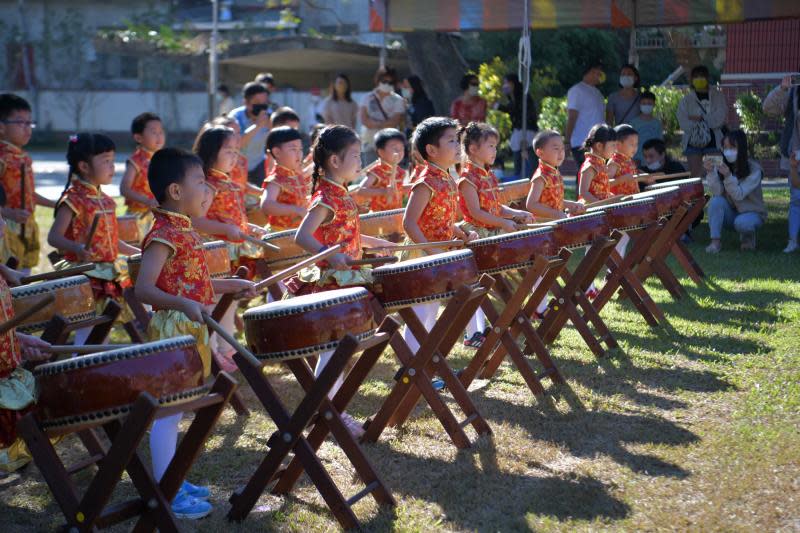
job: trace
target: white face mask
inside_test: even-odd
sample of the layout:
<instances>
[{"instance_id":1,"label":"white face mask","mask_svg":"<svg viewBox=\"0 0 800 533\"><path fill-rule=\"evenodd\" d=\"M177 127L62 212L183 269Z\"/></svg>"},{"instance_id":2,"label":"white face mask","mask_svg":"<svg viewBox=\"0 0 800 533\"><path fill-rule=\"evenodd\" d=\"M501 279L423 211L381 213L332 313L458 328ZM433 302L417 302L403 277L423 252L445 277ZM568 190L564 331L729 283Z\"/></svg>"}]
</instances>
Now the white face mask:
<instances>
[{"instance_id":1,"label":"white face mask","mask_svg":"<svg viewBox=\"0 0 800 533\"><path fill-rule=\"evenodd\" d=\"M635 80L634 76L630 76L624 75L626 76L620 76L619 81L621 86L625 88L629 88L634 86Z\"/></svg>"},{"instance_id":2,"label":"white face mask","mask_svg":"<svg viewBox=\"0 0 800 533\"><path fill-rule=\"evenodd\" d=\"M646 165L648 169L654 171L660 169L662 165L660 161L656 160L656 161L651 162Z\"/></svg>"},{"instance_id":3,"label":"white face mask","mask_svg":"<svg viewBox=\"0 0 800 533\"><path fill-rule=\"evenodd\" d=\"M475 86L470 86L467 91L470 96L477 96L479 91L479 87Z\"/></svg>"},{"instance_id":4,"label":"white face mask","mask_svg":"<svg viewBox=\"0 0 800 533\"><path fill-rule=\"evenodd\" d=\"M722 151L725 158L729 163L733 163L736 161L738 153L736 149L726 149Z\"/></svg>"},{"instance_id":5,"label":"white face mask","mask_svg":"<svg viewBox=\"0 0 800 533\"><path fill-rule=\"evenodd\" d=\"M411 88L404 87L402 88L401 89L401 93L404 98L408 100L412 99L413 93L413 92Z\"/></svg>"},{"instance_id":6,"label":"white face mask","mask_svg":"<svg viewBox=\"0 0 800 533\"><path fill-rule=\"evenodd\" d=\"M385 93L390 93L393 91L393 87L391 84L385 83L379 83L378 88L379 91Z\"/></svg>"},{"instance_id":7,"label":"white face mask","mask_svg":"<svg viewBox=\"0 0 800 533\"><path fill-rule=\"evenodd\" d=\"M641 106L640 104L640 109L641 113L646 114L652 114L652 113L654 109L654 105L646 104L642 104Z\"/></svg>"}]
</instances>

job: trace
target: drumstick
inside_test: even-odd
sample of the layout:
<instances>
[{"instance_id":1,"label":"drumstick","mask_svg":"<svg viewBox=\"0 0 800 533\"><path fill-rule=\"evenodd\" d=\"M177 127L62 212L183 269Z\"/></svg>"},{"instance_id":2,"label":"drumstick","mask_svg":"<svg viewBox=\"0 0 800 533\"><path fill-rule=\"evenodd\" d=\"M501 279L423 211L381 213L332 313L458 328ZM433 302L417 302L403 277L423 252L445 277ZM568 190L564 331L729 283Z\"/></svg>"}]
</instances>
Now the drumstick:
<instances>
[{"instance_id":1,"label":"drumstick","mask_svg":"<svg viewBox=\"0 0 800 533\"><path fill-rule=\"evenodd\" d=\"M555 220L551 220L553 221L538 223L526 224L522 224L522 229L531 229L547 227L552 226L552 222Z\"/></svg>"},{"instance_id":2,"label":"drumstick","mask_svg":"<svg viewBox=\"0 0 800 533\"><path fill-rule=\"evenodd\" d=\"M203 311L202 317L208 326L231 346L236 350L252 364L258 368L262 367L262 362L255 357L251 352L244 347L231 335L216 321L207 313Z\"/></svg>"},{"instance_id":3,"label":"drumstick","mask_svg":"<svg viewBox=\"0 0 800 533\"><path fill-rule=\"evenodd\" d=\"M242 238L246 241L271 251L280 251L280 247L266 242L250 235L244 234Z\"/></svg>"},{"instance_id":4,"label":"drumstick","mask_svg":"<svg viewBox=\"0 0 800 533\"><path fill-rule=\"evenodd\" d=\"M94 269L95 268L94 264L88 263L61 270L48 272L45 273L28 276L21 278L20 283L23 285L35 282L42 281L52 280L80 274Z\"/></svg>"},{"instance_id":5,"label":"drumstick","mask_svg":"<svg viewBox=\"0 0 800 533\"><path fill-rule=\"evenodd\" d=\"M448 241L438 241L422 243L416 243L405 245L375 247L365 248L370 251L379 251L392 253L398 251L435 248L448 248L463 247L465 246L465 242L461 240L450 240Z\"/></svg>"},{"instance_id":6,"label":"drumstick","mask_svg":"<svg viewBox=\"0 0 800 533\"><path fill-rule=\"evenodd\" d=\"M101 214L97 213L94 217L89 231L87 235L87 238L85 242L85 248L87 252L91 245L92 240L99 224Z\"/></svg>"},{"instance_id":7,"label":"drumstick","mask_svg":"<svg viewBox=\"0 0 800 533\"><path fill-rule=\"evenodd\" d=\"M368 258L356 260L348 260L347 264L351 266L374 265L379 265L393 263L398 261L398 258L394 256L384 256L380 257Z\"/></svg>"},{"instance_id":8,"label":"drumstick","mask_svg":"<svg viewBox=\"0 0 800 533\"><path fill-rule=\"evenodd\" d=\"M21 170L20 194L21 198L21 208L24 210L26 206L25 203L25 193L26 171L26 165L23 163ZM23 222L20 226L20 239L27 247L27 239L25 235L26 224Z\"/></svg>"},{"instance_id":9,"label":"drumstick","mask_svg":"<svg viewBox=\"0 0 800 533\"><path fill-rule=\"evenodd\" d=\"M252 230L259 232L263 235L267 234L270 232L269 231L260 226L251 223L247 223L247 226Z\"/></svg>"},{"instance_id":10,"label":"drumstick","mask_svg":"<svg viewBox=\"0 0 800 533\"><path fill-rule=\"evenodd\" d=\"M49 347L41 350L53 354L87 354L99 352L109 351L117 349L128 348L134 346L133 344L99 344L95 345L52 345Z\"/></svg>"},{"instance_id":11,"label":"drumstick","mask_svg":"<svg viewBox=\"0 0 800 533\"><path fill-rule=\"evenodd\" d=\"M634 179L638 182L646 181L650 179L654 179L656 181L661 181L667 179L677 179L682 178L691 177L691 172L678 172L680 173L666 174L643 174L635 175Z\"/></svg>"},{"instance_id":12,"label":"drumstick","mask_svg":"<svg viewBox=\"0 0 800 533\"><path fill-rule=\"evenodd\" d=\"M313 265L319 261L340 252L342 248L342 244L338 244L306 259L283 270L255 284L253 288L258 292L292 275L309 266Z\"/></svg>"},{"instance_id":13,"label":"drumstick","mask_svg":"<svg viewBox=\"0 0 800 533\"><path fill-rule=\"evenodd\" d=\"M626 200L632 199L632 195L614 195L605 199L592 202L585 204L585 206L588 210L588 208L597 207L605 205L617 203Z\"/></svg>"},{"instance_id":14,"label":"drumstick","mask_svg":"<svg viewBox=\"0 0 800 533\"><path fill-rule=\"evenodd\" d=\"M23 323L31 317L55 301L55 297L53 294L49 294L29 308L23 311L5 323L0 324L0 336Z\"/></svg>"}]
</instances>

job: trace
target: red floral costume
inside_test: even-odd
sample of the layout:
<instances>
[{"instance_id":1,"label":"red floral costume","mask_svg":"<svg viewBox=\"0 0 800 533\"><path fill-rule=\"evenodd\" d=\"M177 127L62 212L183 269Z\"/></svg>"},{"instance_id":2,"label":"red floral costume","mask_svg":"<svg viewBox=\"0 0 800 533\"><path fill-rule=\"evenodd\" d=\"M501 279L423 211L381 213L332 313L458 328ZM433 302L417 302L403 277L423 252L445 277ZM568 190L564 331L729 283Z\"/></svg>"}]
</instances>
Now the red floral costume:
<instances>
[{"instance_id":1,"label":"red floral costume","mask_svg":"<svg viewBox=\"0 0 800 533\"><path fill-rule=\"evenodd\" d=\"M274 169L263 182L262 189L266 189L268 185L275 184L281 187L276 202L305 208L308 204L308 198L311 192L309 180L301 175L297 175L294 171L277 164ZM268 221L271 231L275 232L298 227L301 221L301 217L290 215L268 215Z\"/></svg>"},{"instance_id":2,"label":"red floral costume","mask_svg":"<svg viewBox=\"0 0 800 533\"><path fill-rule=\"evenodd\" d=\"M417 221L418 226L428 241L440 241L453 239L454 235L453 226L458 217L457 190L456 184L447 171L431 163L426 163L412 186L412 192L416 187L424 186L430 189L431 197Z\"/></svg>"},{"instance_id":3,"label":"red floral costume","mask_svg":"<svg viewBox=\"0 0 800 533\"><path fill-rule=\"evenodd\" d=\"M585 156L585 160L580 170L578 177L579 192L580 191L582 175L587 169L593 169L595 172L587 191L600 201L611 196L606 164L604 159L588 151ZM578 200L582 199L580 195Z\"/></svg>"},{"instance_id":4,"label":"red floral costume","mask_svg":"<svg viewBox=\"0 0 800 533\"><path fill-rule=\"evenodd\" d=\"M392 190L387 195L375 196L370 198L370 207L371 211L375 212L401 208L403 203L403 184L406 174L404 170L398 166L392 166L378 159L377 163L368 169L368 175L374 176L373 188L387 188Z\"/></svg>"},{"instance_id":5,"label":"red floral costume","mask_svg":"<svg viewBox=\"0 0 800 533\"><path fill-rule=\"evenodd\" d=\"M610 161L614 163L619 167L615 175L617 177L628 175L634 175L638 172L635 162L630 158L616 151L612 156ZM639 187L637 181L629 181L621 183L617 183L610 185L610 192L615 195L620 194L634 194L639 192Z\"/></svg>"},{"instance_id":6,"label":"red floral costume","mask_svg":"<svg viewBox=\"0 0 800 533\"><path fill-rule=\"evenodd\" d=\"M11 219L7 219L4 240L2 259L4 263L11 257L17 258L19 262L18 268L32 268L38 264L40 248L38 227L34 215L35 205L34 176L31 158L23 149L5 141L0 141L0 183L6 195L6 202L4 207L15 209L26 209L32 214L24 224L24 236L22 225ZM23 185L24 176L24 197L22 199Z\"/></svg>"},{"instance_id":7,"label":"red floral costume","mask_svg":"<svg viewBox=\"0 0 800 533\"><path fill-rule=\"evenodd\" d=\"M464 184L474 187L477 193L479 201L480 209L498 217L502 216L502 207L498 195L499 185L497 177L491 172L469 161L463 167L458 182L459 189ZM476 227L487 227L483 223L472 217L468 209L463 195L459 193L458 199L464 221Z\"/></svg>"},{"instance_id":8,"label":"red floral costume","mask_svg":"<svg viewBox=\"0 0 800 533\"><path fill-rule=\"evenodd\" d=\"M32 409L36 398L35 386L33 376L26 370L20 367L21 361L21 350L16 338L16 332L12 329L0 335L0 448L6 448L12 445L16 439L16 422ZM14 317L14 313L10 291L4 279L0 276L0 320L5 323Z\"/></svg>"},{"instance_id":9,"label":"red floral costume","mask_svg":"<svg viewBox=\"0 0 800 533\"><path fill-rule=\"evenodd\" d=\"M558 211L564 211L564 196L565 190L563 180L558 169L540 160L539 165L533 176L531 183L533 185L538 180L542 181L543 187L539 200L540 203Z\"/></svg>"},{"instance_id":10,"label":"red floral costume","mask_svg":"<svg viewBox=\"0 0 800 533\"><path fill-rule=\"evenodd\" d=\"M134 175L130 187L133 191L150 199L155 199L150 189L147 176L149 166L153 153L146 150L141 146L136 149L127 162L134 170ZM137 216L137 223L140 235L144 235L151 229L153 222L153 216L150 207L137 201L125 198L125 204L127 208L126 214L132 214Z\"/></svg>"}]
</instances>

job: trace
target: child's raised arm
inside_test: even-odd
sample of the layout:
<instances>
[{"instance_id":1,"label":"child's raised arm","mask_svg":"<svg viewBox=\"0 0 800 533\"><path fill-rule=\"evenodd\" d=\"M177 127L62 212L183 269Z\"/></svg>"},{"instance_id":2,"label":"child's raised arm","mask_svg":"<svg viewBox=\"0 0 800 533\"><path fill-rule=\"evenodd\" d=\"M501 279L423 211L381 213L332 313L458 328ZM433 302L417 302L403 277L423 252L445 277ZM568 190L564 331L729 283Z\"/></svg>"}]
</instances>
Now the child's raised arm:
<instances>
[{"instance_id":1,"label":"child's raised arm","mask_svg":"<svg viewBox=\"0 0 800 533\"><path fill-rule=\"evenodd\" d=\"M74 215L69 205L63 203L57 208L55 219L48 234L48 243L58 250L72 252L77 256L79 261L88 261L90 256L84 244L78 243L69 239L65 235L68 227Z\"/></svg>"},{"instance_id":2,"label":"child's raised arm","mask_svg":"<svg viewBox=\"0 0 800 533\"><path fill-rule=\"evenodd\" d=\"M544 189L544 182L540 179L534 179L526 199L526 209L535 216L539 216L543 218L557 219L564 218L565 214L558 210L552 208L540 202L541 195Z\"/></svg>"},{"instance_id":3,"label":"child's raised arm","mask_svg":"<svg viewBox=\"0 0 800 533\"><path fill-rule=\"evenodd\" d=\"M192 217L192 225L199 231L211 236L218 235L224 235L227 241L238 242L243 241L243 233L238 226L210 219L206 217Z\"/></svg>"},{"instance_id":4,"label":"child's raised arm","mask_svg":"<svg viewBox=\"0 0 800 533\"><path fill-rule=\"evenodd\" d=\"M120 194L127 199L153 207L158 207L158 202L144 195L137 192L132 189L134 179L136 172L135 166L128 162L120 184Z\"/></svg>"},{"instance_id":5,"label":"child's raised arm","mask_svg":"<svg viewBox=\"0 0 800 533\"><path fill-rule=\"evenodd\" d=\"M328 247L315 238L314 234L321 224L333 217L333 212L328 208L319 204L311 208L306 215L300 225L295 235L295 243L308 252L312 254L316 254ZM326 260L334 268L340 270L345 270L350 268L348 264L348 255L341 253L337 253Z\"/></svg>"},{"instance_id":6,"label":"child's raised arm","mask_svg":"<svg viewBox=\"0 0 800 533\"><path fill-rule=\"evenodd\" d=\"M388 187L383 188L379 187L374 187L377 178L372 172L368 172L365 179L359 187L358 192L359 196L371 198L374 197L387 196L392 193L392 189Z\"/></svg>"},{"instance_id":7,"label":"child's raised arm","mask_svg":"<svg viewBox=\"0 0 800 533\"><path fill-rule=\"evenodd\" d=\"M281 189L280 185L273 183L269 183L263 191L260 206L263 213L267 215L282 216L291 216L291 215L303 217L307 213L304 208L290 204L285 204L277 201Z\"/></svg>"},{"instance_id":8,"label":"child's raised arm","mask_svg":"<svg viewBox=\"0 0 800 533\"><path fill-rule=\"evenodd\" d=\"M161 241L153 241L143 251L141 265L135 287L135 295L143 303L149 304L162 309L173 309L184 313L190 320L201 323L203 322L202 314L204 310L203 305L190 299L164 292L155 285L166 262L174 252L171 247Z\"/></svg>"},{"instance_id":9,"label":"child's raised arm","mask_svg":"<svg viewBox=\"0 0 800 533\"><path fill-rule=\"evenodd\" d=\"M594 179L596 173L594 169L588 168L583 172L581 173L580 180L580 192L579 197L583 198L587 204L600 200L589 192L589 188L593 179Z\"/></svg>"},{"instance_id":10,"label":"child's raised arm","mask_svg":"<svg viewBox=\"0 0 800 533\"><path fill-rule=\"evenodd\" d=\"M459 192L463 198L470 216L485 226L501 228L504 232L511 232L516 231L516 225L514 221L496 216L481 208L479 196L475 186L466 179L462 179L458 184Z\"/></svg>"}]
</instances>

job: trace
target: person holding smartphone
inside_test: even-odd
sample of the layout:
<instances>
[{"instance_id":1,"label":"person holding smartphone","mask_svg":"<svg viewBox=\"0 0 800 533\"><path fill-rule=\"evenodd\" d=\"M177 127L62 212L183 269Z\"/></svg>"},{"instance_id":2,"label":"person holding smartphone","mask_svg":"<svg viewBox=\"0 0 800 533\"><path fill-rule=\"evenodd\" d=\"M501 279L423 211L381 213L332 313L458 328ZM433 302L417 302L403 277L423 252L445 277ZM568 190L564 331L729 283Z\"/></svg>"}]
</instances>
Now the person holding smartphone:
<instances>
[{"instance_id":1,"label":"person holding smartphone","mask_svg":"<svg viewBox=\"0 0 800 533\"><path fill-rule=\"evenodd\" d=\"M265 177L264 165L266 137L271 127L269 115L269 99L270 93L265 85L257 82L248 82L243 89L243 95L244 105L237 108L230 112L229 116L238 122L241 132L241 152L248 160L248 182L260 186Z\"/></svg>"}]
</instances>

